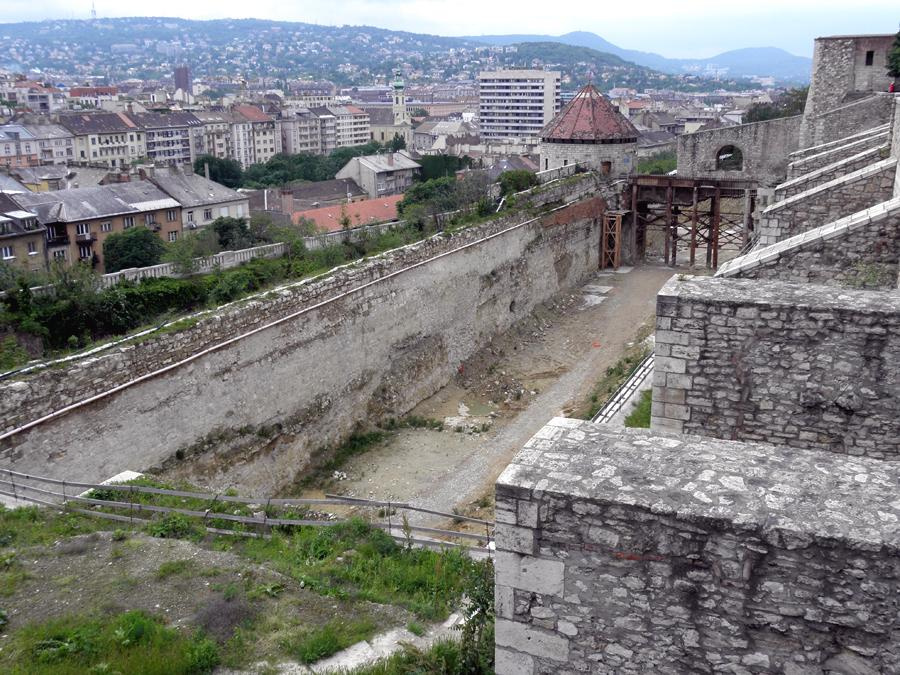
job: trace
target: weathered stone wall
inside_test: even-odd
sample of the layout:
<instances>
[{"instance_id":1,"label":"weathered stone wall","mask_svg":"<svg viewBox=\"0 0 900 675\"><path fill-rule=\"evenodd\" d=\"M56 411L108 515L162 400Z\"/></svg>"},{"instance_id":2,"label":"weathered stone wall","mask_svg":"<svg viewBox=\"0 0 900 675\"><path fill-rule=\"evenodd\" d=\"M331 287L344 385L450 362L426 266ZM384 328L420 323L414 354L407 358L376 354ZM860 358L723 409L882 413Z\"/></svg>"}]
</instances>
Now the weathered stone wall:
<instances>
[{"instance_id":1,"label":"weathered stone wall","mask_svg":"<svg viewBox=\"0 0 900 675\"><path fill-rule=\"evenodd\" d=\"M653 430L701 434L718 438L779 443L790 446L884 459L900 459L900 296L896 292L862 291L752 279L700 278L672 278L658 294L652 425Z\"/></svg>"},{"instance_id":2,"label":"weathered stone wall","mask_svg":"<svg viewBox=\"0 0 900 675\"><path fill-rule=\"evenodd\" d=\"M605 207L605 201L594 197L519 225L499 222L432 240L358 266L317 284L296 287L213 316L190 331L157 338L158 346L131 348L76 366L59 376L55 398L80 394L78 383L110 387L119 369L141 368L171 364L171 370L156 373L64 415L3 438L0 459L4 466L41 474L93 480L127 469L145 469L164 464L168 470L217 486L233 484L266 493L290 481L318 448L341 440L361 421L400 415L447 382L460 364L499 332L526 316L536 304L577 283L598 267L599 218ZM27 409L29 392L39 393L47 373L31 380L5 385ZM198 353L204 344L217 346Z\"/></svg>"},{"instance_id":3,"label":"weathered stone wall","mask_svg":"<svg viewBox=\"0 0 900 675\"><path fill-rule=\"evenodd\" d=\"M588 166L597 171L601 171L603 162L611 162L610 170L608 175L613 176L627 175L633 172L635 168L636 143L620 144L607 144L551 143L542 142L540 146L540 169L545 170L550 170L573 164Z\"/></svg>"},{"instance_id":4,"label":"weathered stone wall","mask_svg":"<svg viewBox=\"0 0 900 675\"><path fill-rule=\"evenodd\" d=\"M757 180L763 185L774 185L783 180L786 174L789 153L797 149L801 117L797 116L681 135L678 137L677 158L677 171L680 176L700 176L718 179L746 179ZM743 154L743 169L739 171L721 171L716 169L716 160L719 150L728 145L736 146Z\"/></svg>"},{"instance_id":5,"label":"weathered stone wall","mask_svg":"<svg viewBox=\"0 0 900 675\"><path fill-rule=\"evenodd\" d=\"M886 74L886 58L893 39L893 35L870 35L866 36L839 36L819 38L815 41L811 82L804 114L806 121L801 132L801 148L817 144L812 138L813 131L808 122L815 117L840 106L849 98L868 92L887 92L889 81ZM872 66L866 66L866 53L871 50L875 57Z\"/></svg>"},{"instance_id":6,"label":"weathered stone wall","mask_svg":"<svg viewBox=\"0 0 900 675\"><path fill-rule=\"evenodd\" d=\"M820 152L791 161L788 167L788 178L793 179L811 173L840 161L850 158L864 151L885 146L889 140L888 130L884 127L877 127L883 130L878 133L867 135L862 137L856 136L846 139L848 143L828 144L820 147L825 148Z\"/></svg>"},{"instance_id":7,"label":"weathered stone wall","mask_svg":"<svg viewBox=\"0 0 900 675\"><path fill-rule=\"evenodd\" d=\"M746 255L730 260L717 270L716 277L763 279L852 288L892 289L896 287L900 260L900 197L770 246L755 249Z\"/></svg>"},{"instance_id":8,"label":"weathered stone wall","mask_svg":"<svg viewBox=\"0 0 900 675\"><path fill-rule=\"evenodd\" d=\"M337 297L344 293L523 222L527 217L518 212L447 236L441 235L343 267L323 277L292 284L279 291L263 293L250 303L241 301L207 314L193 327L145 340L140 343L72 361L67 366L42 370L14 381L0 382L0 434L81 401L150 374L201 351L241 335L250 330ZM538 207L577 200L593 194L601 194L614 201L618 187L600 181L591 174L583 174L559 184L542 188L528 201Z\"/></svg>"},{"instance_id":9,"label":"weathered stone wall","mask_svg":"<svg viewBox=\"0 0 900 675\"><path fill-rule=\"evenodd\" d=\"M763 210L756 226L760 245L769 245L860 211L891 198L893 194L897 160L889 158L876 163L770 205Z\"/></svg>"},{"instance_id":10,"label":"weathered stone wall","mask_svg":"<svg viewBox=\"0 0 900 675\"><path fill-rule=\"evenodd\" d=\"M805 142L815 145L837 140L866 129L880 126L890 121L892 112L892 95L883 92L842 106L805 120Z\"/></svg>"},{"instance_id":11,"label":"weathered stone wall","mask_svg":"<svg viewBox=\"0 0 900 675\"><path fill-rule=\"evenodd\" d=\"M796 150L789 155L789 161L793 163L798 160L814 155L819 154L825 151L846 145L857 140L860 140L888 130L891 126L887 124L878 127L874 127L834 141Z\"/></svg>"},{"instance_id":12,"label":"weathered stone wall","mask_svg":"<svg viewBox=\"0 0 900 675\"><path fill-rule=\"evenodd\" d=\"M778 673L808 675L824 672L866 674L900 672L900 620L896 601L900 579L900 504L897 500L900 466L868 459L834 457L823 463L821 453L756 444L659 435L640 430L611 430L582 421L556 418L530 441L499 478L496 487L496 672L500 675L600 673Z\"/></svg>"},{"instance_id":13,"label":"weathered stone wall","mask_svg":"<svg viewBox=\"0 0 900 675\"><path fill-rule=\"evenodd\" d=\"M792 196L805 192L817 186L831 181L864 168L888 157L889 149L887 145L877 147L866 150L824 166L816 170L801 175L778 185L775 190L775 200L780 201Z\"/></svg>"}]
</instances>

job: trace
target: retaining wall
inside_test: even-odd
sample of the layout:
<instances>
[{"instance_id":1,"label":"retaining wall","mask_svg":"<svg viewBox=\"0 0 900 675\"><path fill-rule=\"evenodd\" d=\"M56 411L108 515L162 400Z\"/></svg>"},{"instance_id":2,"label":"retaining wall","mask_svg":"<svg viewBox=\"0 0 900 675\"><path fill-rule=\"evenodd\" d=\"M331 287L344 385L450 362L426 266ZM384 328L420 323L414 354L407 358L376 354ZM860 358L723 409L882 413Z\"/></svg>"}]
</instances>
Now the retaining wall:
<instances>
[{"instance_id":1,"label":"retaining wall","mask_svg":"<svg viewBox=\"0 0 900 675\"><path fill-rule=\"evenodd\" d=\"M822 151L791 161L788 167L787 175L788 179L793 179L818 170L834 163L857 155L861 152L886 145L890 140L890 131L885 129L877 133L861 137L852 137L845 143L824 146Z\"/></svg>"},{"instance_id":2,"label":"retaining wall","mask_svg":"<svg viewBox=\"0 0 900 675\"><path fill-rule=\"evenodd\" d=\"M698 434L719 438L771 442L793 447L895 460L900 458L900 296L896 292L851 290L764 280L690 277L671 279L658 294L652 426L653 430Z\"/></svg>"},{"instance_id":3,"label":"retaining wall","mask_svg":"<svg viewBox=\"0 0 900 675\"><path fill-rule=\"evenodd\" d=\"M889 158L876 163L770 205L763 210L756 226L759 244L764 246L812 229L865 209L875 204L889 200L893 196L897 159Z\"/></svg>"},{"instance_id":4,"label":"retaining wall","mask_svg":"<svg viewBox=\"0 0 900 675\"><path fill-rule=\"evenodd\" d=\"M900 576L900 504L896 496L900 466L868 459L836 457L824 461L820 453L766 445L659 435L640 430L610 430L587 422L557 418L538 433L506 468L496 484L496 671L498 675L601 673L778 673L808 675L825 672L867 674L900 672L899 618L896 601Z\"/></svg>"},{"instance_id":5,"label":"retaining wall","mask_svg":"<svg viewBox=\"0 0 900 675\"><path fill-rule=\"evenodd\" d=\"M8 467L44 475L91 479L129 469L165 468L217 486L231 483L268 492L290 482L316 449L344 438L358 422L402 414L443 385L467 357L561 289L575 285L598 267L599 225L605 202L598 196L523 223L520 215L422 242L345 269L317 282L298 284L208 317L192 328L1 386L0 393L7 429L120 384L129 386L68 413L1 439L0 461Z\"/></svg>"}]
</instances>

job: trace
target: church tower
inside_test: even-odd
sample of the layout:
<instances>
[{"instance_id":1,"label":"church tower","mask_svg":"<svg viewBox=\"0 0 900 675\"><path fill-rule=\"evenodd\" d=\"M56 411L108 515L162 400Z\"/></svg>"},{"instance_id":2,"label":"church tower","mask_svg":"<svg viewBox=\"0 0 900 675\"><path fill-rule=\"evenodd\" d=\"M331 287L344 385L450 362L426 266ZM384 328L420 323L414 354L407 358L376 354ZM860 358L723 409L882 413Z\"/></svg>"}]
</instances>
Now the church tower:
<instances>
[{"instance_id":1,"label":"church tower","mask_svg":"<svg viewBox=\"0 0 900 675\"><path fill-rule=\"evenodd\" d=\"M403 79L401 70L398 69L394 71L394 79L392 83L394 125L397 126L405 124L409 124L411 120L407 111L405 95L405 84Z\"/></svg>"}]
</instances>

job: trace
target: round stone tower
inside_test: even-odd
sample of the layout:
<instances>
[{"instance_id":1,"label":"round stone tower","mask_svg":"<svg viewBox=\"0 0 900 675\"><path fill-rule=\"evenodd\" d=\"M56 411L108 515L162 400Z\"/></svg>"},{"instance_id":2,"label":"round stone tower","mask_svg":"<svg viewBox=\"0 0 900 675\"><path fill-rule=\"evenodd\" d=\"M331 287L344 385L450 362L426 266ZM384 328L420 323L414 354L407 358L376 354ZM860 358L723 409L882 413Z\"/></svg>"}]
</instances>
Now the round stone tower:
<instances>
[{"instance_id":1,"label":"round stone tower","mask_svg":"<svg viewBox=\"0 0 900 675\"><path fill-rule=\"evenodd\" d=\"M579 91L573 99L541 132L540 161L540 170L554 169L573 164L581 164L612 177L631 173L634 169L638 132L628 119L617 110L592 84L588 84Z\"/></svg>"}]
</instances>

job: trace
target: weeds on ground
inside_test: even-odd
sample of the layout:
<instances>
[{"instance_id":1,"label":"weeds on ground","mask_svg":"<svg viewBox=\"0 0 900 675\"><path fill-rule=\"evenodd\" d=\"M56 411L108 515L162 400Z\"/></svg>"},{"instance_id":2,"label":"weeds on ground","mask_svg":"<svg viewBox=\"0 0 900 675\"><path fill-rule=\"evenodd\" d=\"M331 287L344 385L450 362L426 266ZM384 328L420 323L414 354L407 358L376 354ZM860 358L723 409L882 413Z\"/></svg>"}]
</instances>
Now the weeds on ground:
<instances>
[{"instance_id":1,"label":"weeds on ground","mask_svg":"<svg viewBox=\"0 0 900 675\"><path fill-rule=\"evenodd\" d=\"M191 633L166 627L160 620L140 611L132 611L110 618L71 616L25 627L13 636L0 655L0 666L10 675L71 675L115 673L141 673L145 675L198 675L210 672L218 663L218 652L215 644L198 633Z\"/></svg>"},{"instance_id":2,"label":"weeds on ground","mask_svg":"<svg viewBox=\"0 0 900 675\"><path fill-rule=\"evenodd\" d=\"M463 553L453 549L441 552L400 547L390 536L360 520L355 519L346 523L324 528L298 528L296 532L276 534L269 540L250 540L237 543L236 550L256 562L269 562L279 571L303 583L308 588L324 595L405 607L424 620L442 620L455 608L465 591L465 580L474 563Z\"/></svg>"},{"instance_id":3,"label":"weeds on ground","mask_svg":"<svg viewBox=\"0 0 900 675\"><path fill-rule=\"evenodd\" d=\"M311 630L300 632L285 641L282 645L284 651L302 663L309 664L330 656L358 642L368 639L374 635L377 629L376 623L370 618L349 621L333 620L324 625Z\"/></svg>"},{"instance_id":4,"label":"weeds on ground","mask_svg":"<svg viewBox=\"0 0 900 675\"><path fill-rule=\"evenodd\" d=\"M625 427L642 428L649 428L651 421L652 390L648 389L641 393L641 397L637 406L625 419Z\"/></svg>"}]
</instances>

